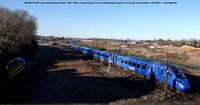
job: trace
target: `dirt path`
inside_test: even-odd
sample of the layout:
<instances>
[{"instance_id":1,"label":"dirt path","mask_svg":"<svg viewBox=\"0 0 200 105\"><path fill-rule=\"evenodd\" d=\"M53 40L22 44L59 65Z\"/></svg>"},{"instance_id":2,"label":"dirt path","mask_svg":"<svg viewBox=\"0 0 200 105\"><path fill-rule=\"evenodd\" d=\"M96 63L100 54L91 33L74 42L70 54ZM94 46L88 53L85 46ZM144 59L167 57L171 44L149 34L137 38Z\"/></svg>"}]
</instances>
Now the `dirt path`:
<instances>
[{"instance_id":1,"label":"dirt path","mask_svg":"<svg viewBox=\"0 0 200 105\"><path fill-rule=\"evenodd\" d=\"M44 75L32 84L30 85L31 91L27 97L28 103L106 103L113 102L125 99L134 99L135 102L142 96L152 91L149 89L143 89L143 84L142 86L143 81L137 80L139 81L130 81L128 76L116 76L111 72L107 72L98 68L93 68L91 61L91 58L82 54L73 51L69 49L62 50L58 48L48 48L52 50L50 50L46 53L50 54L46 62L48 66L45 70Z\"/></svg>"}]
</instances>

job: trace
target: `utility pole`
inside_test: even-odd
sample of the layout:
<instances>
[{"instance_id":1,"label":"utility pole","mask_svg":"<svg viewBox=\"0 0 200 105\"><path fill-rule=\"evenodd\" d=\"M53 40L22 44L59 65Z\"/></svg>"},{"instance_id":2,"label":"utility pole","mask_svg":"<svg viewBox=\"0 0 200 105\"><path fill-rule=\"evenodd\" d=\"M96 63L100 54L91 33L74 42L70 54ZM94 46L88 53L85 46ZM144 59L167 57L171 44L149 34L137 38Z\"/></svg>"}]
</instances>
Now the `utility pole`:
<instances>
[{"instance_id":1,"label":"utility pole","mask_svg":"<svg viewBox=\"0 0 200 105\"><path fill-rule=\"evenodd\" d=\"M166 61L166 67L165 74L166 72L165 79L165 98L167 98L168 84L167 86L168 78L168 56L169 54L167 52Z\"/></svg>"},{"instance_id":2,"label":"utility pole","mask_svg":"<svg viewBox=\"0 0 200 105\"><path fill-rule=\"evenodd\" d=\"M109 59L108 66L109 64L108 68L109 72L111 69L111 58L112 54L110 52L109 54Z\"/></svg>"},{"instance_id":3,"label":"utility pole","mask_svg":"<svg viewBox=\"0 0 200 105\"><path fill-rule=\"evenodd\" d=\"M95 39L93 39L93 70L95 70Z\"/></svg>"},{"instance_id":4,"label":"utility pole","mask_svg":"<svg viewBox=\"0 0 200 105\"><path fill-rule=\"evenodd\" d=\"M82 47L84 42L83 40L85 39L82 39Z\"/></svg>"},{"instance_id":5,"label":"utility pole","mask_svg":"<svg viewBox=\"0 0 200 105\"><path fill-rule=\"evenodd\" d=\"M93 39L93 62L95 62L95 39Z\"/></svg>"},{"instance_id":6,"label":"utility pole","mask_svg":"<svg viewBox=\"0 0 200 105\"><path fill-rule=\"evenodd\" d=\"M144 75L144 79L143 88L145 88L146 84L146 75Z\"/></svg>"},{"instance_id":7,"label":"utility pole","mask_svg":"<svg viewBox=\"0 0 200 105\"><path fill-rule=\"evenodd\" d=\"M121 54L123 57L123 48L121 46Z\"/></svg>"},{"instance_id":8,"label":"utility pole","mask_svg":"<svg viewBox=\"0 0 200 105\"><path fill-rule=\"evenodd\" d=\"M114 68L115 66L114 62L115 60L115 54L113 52L113 63L112 61Z\"/></svg>"}]
</instances>

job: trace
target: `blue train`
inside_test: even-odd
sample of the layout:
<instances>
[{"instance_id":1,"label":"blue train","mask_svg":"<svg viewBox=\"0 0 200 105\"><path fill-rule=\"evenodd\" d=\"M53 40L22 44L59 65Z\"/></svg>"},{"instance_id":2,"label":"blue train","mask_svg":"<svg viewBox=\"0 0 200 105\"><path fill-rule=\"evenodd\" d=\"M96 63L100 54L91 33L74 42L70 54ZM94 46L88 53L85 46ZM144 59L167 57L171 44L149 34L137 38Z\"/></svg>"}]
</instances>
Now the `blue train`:
<instances>
[{"instance_id":1,"label":"blue train","mask_svg":"<svg viewBox=\"0 0 200 105\"><path fill-rule=\"evenodd\" d=\"M154 61L140 58L136 57L127 57L113 54L108 52L96 50L90 48L77 45L70 44L69 47L75 50L80 51L85 54L90 55L102 60L113 63L119 66L130 70L146 76L149 77L155 78L158 81L162 83L164 83L166 72L165 73L166 68L166 64L162 62ZM180 69L175 66L171 64L169 64L168 71L168 79L167 84L180 91L186 91L190 89L190 86L188 81L184 74ZM109 57L110 55L110 59Z\"/></svg>"}]
</instances>

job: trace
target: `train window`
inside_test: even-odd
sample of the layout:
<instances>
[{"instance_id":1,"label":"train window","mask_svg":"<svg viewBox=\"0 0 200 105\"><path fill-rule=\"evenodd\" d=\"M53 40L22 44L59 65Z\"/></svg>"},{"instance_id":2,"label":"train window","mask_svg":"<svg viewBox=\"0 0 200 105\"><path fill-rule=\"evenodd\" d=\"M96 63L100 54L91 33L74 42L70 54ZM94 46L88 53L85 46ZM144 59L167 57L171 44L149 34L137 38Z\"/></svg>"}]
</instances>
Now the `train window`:
<instances>
[{"instance_id":1,"label":"train window","mask_svg":"<svg viewBox=\"0 0 200 105\"><path fill-rule=\"evenodd\" d=\"M142 69L146 70L146 66L142 66Z\"/></svg>"},{"instance_id":2,"label":"train window","mask_svg":"<svg viewBox=\"0 0 200 105\"><path fill-rule=\"evenodd\" d=\"M131 65L131 62L129 62L129 65Z\"/></svg>"},{"instance_id":3,"label":"train window","mask_svg":"<svg viewBox=\"0 0 200 105\"><path fill-rule=\"evenodd\" d=\"M161 70L161 74L163 74L163 70Z\"/></svg>"},{"instance_id":4,"label":"train window","mask_svg":"<svg viewBox=\"0 0 200 105\"><path fill-rule=\"evenodd\" d=\"M133 63L133 66L136 66L136 63Z\"/></svg>"},{"instance_id":5,"label":"train window","mask_svg":"<svg viewBox=\"0 0 200 105\"><path fill-rule=\"evenodd\" d=\"M124 60L121 60L122 63L124 63Z\"/></svg>"},{"instance_id":6,"label":"train window","mask_svg":"<svg viewBox=\"0 0 200 105\"><path fill-rule=\"evenodd\" d=\"M185 77L181 71L181 70L176 67L172 65L170 65L170 68L178 78L183 79L185 79Z\"/></svg>"},{"instance_id":7,"label":"train window","mask_svg":"<svg viewBox=\"0 0 200 105\"><path fill-rule=\"evenodd\" d=\"M140 68L140 64L137 64L137 67Z\"/></svg>"},{"instance_id":8,"label":"train window","mask_svg":"<svg viewBox=\"0 0 200 105\"><path fill-rule=\"evenodd\" d=\"M109 57L107 56L106 56L107 58Z\"/></svg>"},{"instance_id":9,"label":"train window","mask_svg":"<svg viewBox=\"0 0 200 105\"><path fill-rule=\"evenodd\" d=\"M127 61L125 61L125 64L127 64Z\"/></svg>"}]
</instances>

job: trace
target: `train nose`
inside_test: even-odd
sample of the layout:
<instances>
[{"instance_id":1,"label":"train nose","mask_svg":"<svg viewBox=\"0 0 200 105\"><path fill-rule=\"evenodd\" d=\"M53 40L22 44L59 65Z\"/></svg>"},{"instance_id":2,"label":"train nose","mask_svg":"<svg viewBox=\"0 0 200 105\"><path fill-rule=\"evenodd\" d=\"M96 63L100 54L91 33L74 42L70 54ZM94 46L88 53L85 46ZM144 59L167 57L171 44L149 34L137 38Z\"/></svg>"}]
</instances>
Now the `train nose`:
<instances>
[{"instance_id":1,"label":"train nose","mask_svg":"<svg viewBox=\"0 0 200 105\"><path fill-rule=\"evenodd\" d=\"M190 88L190 87L189 83L187 79L184 80L179 83L178 90L185 91L189 90Z\"/></svg>"}]
</instances>

